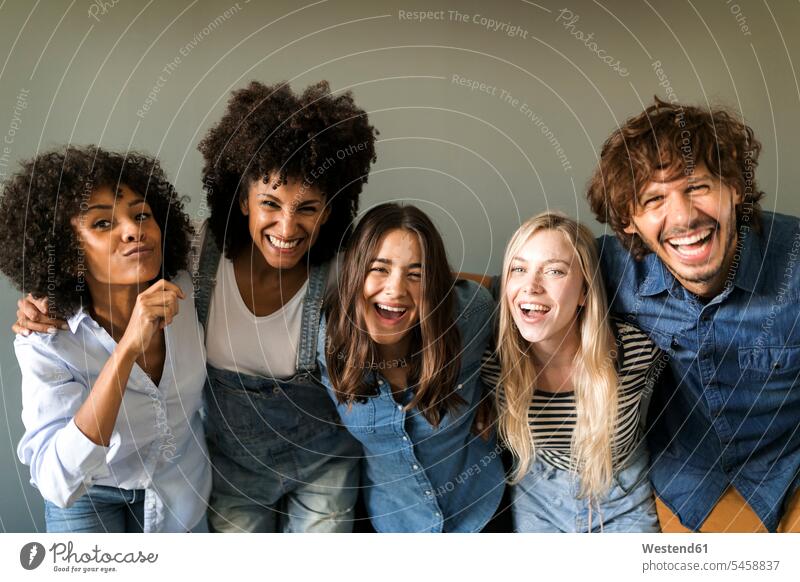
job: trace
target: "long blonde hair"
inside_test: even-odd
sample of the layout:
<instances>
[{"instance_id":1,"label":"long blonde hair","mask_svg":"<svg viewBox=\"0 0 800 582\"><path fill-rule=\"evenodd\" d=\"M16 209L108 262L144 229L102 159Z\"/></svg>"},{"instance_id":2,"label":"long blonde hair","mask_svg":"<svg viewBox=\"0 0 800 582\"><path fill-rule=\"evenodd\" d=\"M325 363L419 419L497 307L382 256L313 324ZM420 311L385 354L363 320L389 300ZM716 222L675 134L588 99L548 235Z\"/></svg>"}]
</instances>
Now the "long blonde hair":
<instances>
[{"instance_id":1,"label":"long blonde hair","mask_svg":"<svg viewBox=\"0 0 800 582\"><path fill-rule=\"evenodd\" d=\"M590 230L576 221L560 213L544 212L531 218L516 231L507 246L503 266L498 349L502 371L501 388L497 390L500 434L514 455L515 463L509 482L516 483L525 475L536 453L528 420L528 412L537 379L537 370L530 355L530 343L522 337L513 319L511 309L505 295L512 261L535 233L545 230L560 231L573 247L584 278L585 304L577 315L580 344L574 362L573 377L577 414L572 443L573 464L578 468L580 480L580 497L596 497L606 493L612 482L612 440L617 421L618 393L618 379L615 362L615 338L607 317L607 300L599 266L596 242Z\"/></svg>"}]
</instances>

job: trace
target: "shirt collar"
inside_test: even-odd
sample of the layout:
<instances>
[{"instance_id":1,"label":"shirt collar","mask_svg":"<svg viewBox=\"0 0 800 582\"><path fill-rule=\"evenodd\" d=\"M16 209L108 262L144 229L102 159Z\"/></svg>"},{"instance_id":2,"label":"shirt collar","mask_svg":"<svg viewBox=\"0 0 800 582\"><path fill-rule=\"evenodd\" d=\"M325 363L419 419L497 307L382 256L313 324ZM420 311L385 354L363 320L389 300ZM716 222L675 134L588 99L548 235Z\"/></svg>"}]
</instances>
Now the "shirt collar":
<instances>
[{"instance_id":1,"label":"shirt collar","mask_svg":"<svg viewBox=\"0 0 800 582\"><path fill-rule=\"evenodd\" d=\"M67 323L72 333L75 334L80 325L82 321L88 318L90 321L90 323L94 323L89 314L85 308L81 307L78 311L67 320Z\"/></svg>"},{"instance_id":2,"label":"shirt collar","mask_svg":"<svg viewBox=\"0 0 800 582\"><path fill-rule=\"evenodd\" d=\"M737 241L736 251L738 255L738 265L735 265L736 273L734 280L734 285L746 292L754 293L760 271L764 268L763 255L760 237L751 229L747 229L745 233L741 235L741 239Z\"/></svg>"},{"instance_id":3,"label":"shirt collar","mask_svg":"<svg viewBox=\"0 0 800 582\"><path fill-rule=\"evenodd\" d=\"M640 286L639 293L644 296L652 296L672 288L677 282L655 253L650 252L644 259L647 265L647 274L644 280Z\"/></svg>"}]
</instances>

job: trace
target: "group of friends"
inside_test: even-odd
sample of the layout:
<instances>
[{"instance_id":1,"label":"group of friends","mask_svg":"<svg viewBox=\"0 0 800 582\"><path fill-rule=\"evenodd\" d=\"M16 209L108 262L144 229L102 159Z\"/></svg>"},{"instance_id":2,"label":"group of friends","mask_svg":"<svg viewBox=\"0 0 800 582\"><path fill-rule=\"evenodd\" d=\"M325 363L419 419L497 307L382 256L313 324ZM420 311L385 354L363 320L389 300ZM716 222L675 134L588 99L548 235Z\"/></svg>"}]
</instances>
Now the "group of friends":
<instances>
[{"instance_id":1,"label":"group of friends","mask_svg":"<svg viewBox=\"0 0 800 582\"><path fill-rule=\"evenodd\" d=\"M333 93L324 80L296 94L287 84L252 84L233 93L224 114L200 142L208 220L193 224L157 159L142 154L71 145L38 154L6 181L0 207L0 270L27 296L18 303L14 346L22 374L23 436L16 450L45 501L45 524L51 532L277 532L339 532L370 528L380 532L521 532L800 531L800 312L800 220L761 209L755 172L761 148L750 127L724 108L703 108L658 100L616 129L604 144L586 194L593 214L614 233L596 239L586 225L551 210L526 220L510 237L499 276L451 272L443 239L431 219L415 205L377 204L359 216L359 199L375 159L376 131L350 93Z\"/></svg>"}]
</instances>

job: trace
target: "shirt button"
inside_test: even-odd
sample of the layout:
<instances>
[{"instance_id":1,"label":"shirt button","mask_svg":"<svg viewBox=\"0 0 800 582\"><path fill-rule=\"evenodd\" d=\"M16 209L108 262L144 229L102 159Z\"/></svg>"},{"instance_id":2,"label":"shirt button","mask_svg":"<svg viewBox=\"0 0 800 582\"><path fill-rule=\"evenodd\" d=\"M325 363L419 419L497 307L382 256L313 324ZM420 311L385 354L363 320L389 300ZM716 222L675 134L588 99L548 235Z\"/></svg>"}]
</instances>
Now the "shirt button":
<instances>
[{"instance_id":1,"label":"shirt button","mask_svg":"<svg viewBox=\"0 0 800 582\"><path fill-rule=\"evenodd\" d=\"M458 384L457 386L457 390L458 390L462 389L463 385L464 384Z\"/></svg>"},{"instance_id":2,"label":"shirt button","mask_svg":"<svg viewBox=\"0 0 800 582\"><path fill-rule=\"evenodd\" d=\"M402 410L403 408L403 406L399 404L398 403L397 408L398 410Z\"/></svg>"},{"instance_id":3,"label":"shirt button","mask_svg":"<svg viewBox=\"0 0 800 582\"><path fill-rule=\"evenodd\" d=\"M280 389L278 387L274 387L276 388L273 388L273 393L276 394L276 395L280 393Z\"/></svg>"},{"instance_id":4,"label":"shirt button","mask_svg":"<svg viewBox=\"0 0 800 582\"><path fill-rule=\"evenodd\" d=\"M429 490L426 490L425 493L425 494L429 496L433 493Z\"/></svg>"},{"instance_id":5,"label":"shirt button","mask_svg":"<svg viewBox=\"0 0 800 582\"><path fill-rule=\"evenodd\" d=\"M434 516L435 515L437 517L441 517L441 514L439 512L435 512Z\"/></svg>"},{"instance_id":6,"label":"shirt button","mask_svg":"<svg viewBox=\"0 0 800 582\"><path fill-rule=\"evenodd\" d=\"M415 465L412 465L412 469L414 470L418 470L419 466L417 464L413 464Z\"/></svg>"},{"instance_id":7,"label":"shirt button","mask_svg":"<svg viewBox=\"0 0 800 582\"><path fill-rule=\"evenodd\" d=\"M384 384L383 380L378 380L377 384L382 386Z\"/></svg>"},{"instance_id":8,"label":"shirt button","mask_svg":"<svg viewBox=\"0 0 800 582\"><path fill-rule=\"evenodd\" d=\"M408 437L407 436L403 436L402 439L403 441L407 441L408 439Z\"/></svg>"}]
</instances>

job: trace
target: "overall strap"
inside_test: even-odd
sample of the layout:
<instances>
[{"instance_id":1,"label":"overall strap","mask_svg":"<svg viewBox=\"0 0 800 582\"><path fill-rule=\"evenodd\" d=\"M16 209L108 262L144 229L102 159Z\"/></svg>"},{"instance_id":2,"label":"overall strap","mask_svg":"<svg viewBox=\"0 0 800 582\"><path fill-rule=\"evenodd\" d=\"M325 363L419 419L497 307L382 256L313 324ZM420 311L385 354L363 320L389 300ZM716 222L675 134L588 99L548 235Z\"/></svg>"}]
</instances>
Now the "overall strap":
<instances>
[{"instance_id":1,"label":"overall strap","mask_svg":"<svg viewBox=\"0 0 800 582\"><path fill-rule=\"evenodd\" d=\"M300 345L298 351L297 372L313 372L316 368L316 353L322 305L326 291L328 275L331 264L330 260L325 263L311 267L308 280L308 286L304 302L301 327Z\"/></svg>"},{"instance_id":2,"label":"overall strap","mask_svg":"<svg viewBox=\"0 0 800 582\"><path fill-rule=\"evenodd\" d=\"M221 256L221 250L217 245L215 237L206 223L206 231L200 253L198 269L193 277L194 299L198 320L207 335L207 323L211 296L216 285L216 274Z\"/></svg>"}]
</instances>

